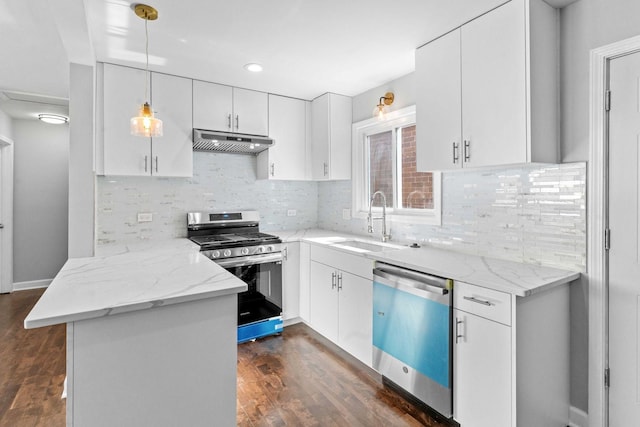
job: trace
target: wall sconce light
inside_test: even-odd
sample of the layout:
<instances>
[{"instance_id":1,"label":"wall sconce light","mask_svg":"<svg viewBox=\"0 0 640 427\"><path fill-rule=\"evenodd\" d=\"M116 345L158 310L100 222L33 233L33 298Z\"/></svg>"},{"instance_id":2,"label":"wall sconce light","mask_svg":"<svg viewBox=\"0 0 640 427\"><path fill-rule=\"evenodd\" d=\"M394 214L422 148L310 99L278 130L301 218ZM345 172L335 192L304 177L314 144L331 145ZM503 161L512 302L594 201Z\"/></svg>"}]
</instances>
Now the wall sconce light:
<instances>
[{"instance_id":1,"label":"wall sconce light","mask_svg":"<svg viewBox=\"0 0 640 427\"><path fill-rule=\"evenodd\" d=\"M386 105L387 106L391 105L394 101L394 94L391 92L387 92L384 96L380 97L378 105L374 108L373 115L377 120L381 121L385 119L385 115L387 111Z\"/></svg>"},{"instance_id":2,"label":"wall sconce light","mask_svg":"<svg viewBox=\"0 0 640 427\"><path fill-rule=\"evenodd\" d=\"M163 129L162 120L155 118L153 112L150 102L146 101L140 108L138 116L132 117L130 121L130 131L132 135L144 137L159 137L163 135ZM145 49L146 59L145 82L145 100L149 100L149 65L148 42L148 29L147 24L149 20L154 20L158 19L158 11L153 7L143 4L135 4L134 11L137 16L145 20Z\"/></svg>"}]
</instances>

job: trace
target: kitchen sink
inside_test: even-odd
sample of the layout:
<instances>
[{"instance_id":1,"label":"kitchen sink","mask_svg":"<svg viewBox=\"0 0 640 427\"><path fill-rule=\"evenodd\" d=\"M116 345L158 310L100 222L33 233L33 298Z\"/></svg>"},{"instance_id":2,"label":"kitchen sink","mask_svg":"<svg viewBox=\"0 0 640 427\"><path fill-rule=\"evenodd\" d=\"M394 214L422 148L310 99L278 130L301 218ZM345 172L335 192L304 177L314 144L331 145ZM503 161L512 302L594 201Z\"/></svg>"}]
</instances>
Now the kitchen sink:
<instances>
[{"instance_id":1,"label":"kitchen sink","mask_svg":"<svg viewBox=\"0 0 640 427\"><path fill-rule=\"evenodd\" d=\"M359 252L380 252L385 250L396 249L400 249L404 247L402 246L388 243L357 240L353 239L354 240L346 240L341 242L337 242L332 245L333 246L356 251Z\"/></svg>"}]
</instances>

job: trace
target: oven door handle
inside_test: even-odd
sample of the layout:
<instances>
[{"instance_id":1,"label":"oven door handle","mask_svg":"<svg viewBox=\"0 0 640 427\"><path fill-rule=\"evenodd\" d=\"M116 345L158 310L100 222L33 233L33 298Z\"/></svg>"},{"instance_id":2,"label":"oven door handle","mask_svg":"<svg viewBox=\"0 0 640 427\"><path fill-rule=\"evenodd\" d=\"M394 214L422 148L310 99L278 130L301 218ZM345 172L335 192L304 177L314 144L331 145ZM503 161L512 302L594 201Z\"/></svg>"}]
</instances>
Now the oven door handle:
<instances>
[{"instance_id":1,"label":"oven door handle","mask_svg":"<svg viewBox=\"0 0 640 427\"><path fill-rule=\"evenodd\" d=\"M255 255L232 258L228 259L215 260L213 261L224 268L237 267L251 265L256 264L260 264L276 262L282 262L283 257L281 251L276 253Z\"/></svg>"}]
</instances>

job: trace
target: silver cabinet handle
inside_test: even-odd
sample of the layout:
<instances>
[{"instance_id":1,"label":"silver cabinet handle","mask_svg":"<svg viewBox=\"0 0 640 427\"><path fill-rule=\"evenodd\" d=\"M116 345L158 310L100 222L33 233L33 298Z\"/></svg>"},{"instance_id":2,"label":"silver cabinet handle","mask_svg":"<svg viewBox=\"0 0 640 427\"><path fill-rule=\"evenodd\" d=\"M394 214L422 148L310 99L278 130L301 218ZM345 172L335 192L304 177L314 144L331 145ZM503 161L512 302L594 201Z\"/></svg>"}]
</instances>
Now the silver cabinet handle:
<instances>
[{"instance_id":1,"label":"silver cabinet handle","mask_svg":"<svg viewBox=\"0 0 640 427\"><path fill-rule=\"evenodd\" d=\"M231 119L232 115L229 113L227 118L228 120L228 129L231 129Z\"/></svg>"},{"instance_id":2,"label":"silver cabinet handle","mask_svg":"<svg viewBox=\"0 0 640 427\"><path fill-rule=\"evenodd\" d=\"M275 163L271 163L271 176L274 177Z\"/></svg>"},{"instance_id":3,"label":"silver cabinet handle","mask_svg":"<svg viewBox=\"0 0 640 427\"><path fill-rule=\"evenodd\" d=\"M283 256L284 260L288 260L288 247L285 247L283 251Z\"/></svg>"},{"instance_id":4,"label":"silver cabinet handle","mask_svg":"<svg viewBox=\"0 0 640 427\"><path fill-rule=\"evenodd\" d=\"M155 171L157 174L158 170L158 156L156 156L155 159Z\"/></svg>"},{"instance_id":5,"label":"silver cabinet handle","mask_svg":"<svg viewBox=\"0 0 640 427\"><path fill-rule=\"evenodd\" d=\"M465 162L469 162L470 160L470 140L464 140L464 160Z\"/></svg>"},{"instance_id":6,"label":"silver cabinet handle","mask_svg":"<svg viewBox=\"0 0 640 427\"><path fill-rule=\"evenodd\" d=\"M328 166L326 162L323 162L324 174L324 176L327 176L328 172L327 171Z\"/></svg>"},{"instance_id":7,"label":"silver cabinet handle","mask_svg":"<svg viewBox=\"0 0 640 427\"><path fill-rule=\"evenodd\" d=\"M474 297L463 296L465 297L462 297L466 300L483 305L487 306L491 306L494 305L490 302L485 300L481 300Z\"/></svg>"},{"instance_id":8,"label":"silver cabinet handle","mask_svg":"<svg viewBox=\"0 0 640 427\"><path fill-rule=\"evenodd\" d=\"M459 339L464 337L464 335L460 334L459 330L459 326L464 322L461 320L459 320L456 316L455 333L455 343L457 344L459 341Z\"/></svg>"},{"instance_id":9,"label":"silver cabinet handle","mask_svg":"<svg viewBox=\"0 0 640 427\"><path fill-rule=\"evenodd\" d=\"M342 288L342 273L339 273L337 277L338 285L338 290L339 292Z\"/></svg>"},{"instance_id":10,"label":"silver cabinet handle","mask_svg":"<svg viewBox=\"0 0 640 427\"><path fill-rule=\"evenodd\" d=\"M336 276L337 276L336 272L333 272L332 275L332 289L335 289L336 285Z\"/></svg>"},{"instance_id":11,"label":"silver cabinet handle","mask_svg":"<svg viewBox=\"0 0 640 427\"><path fill-rule=\"evenodd\" d=\"M147 172L148 170L148 156L145 155L144 158L144 171Z\"/></svg>"},{"instance_id":12,"label":"silver cabinet handle","mask_svg":"<svg viewBox=\"0 0 640 427\"><path fill-rule=\"evenodd\" d=\"M453 163L455 164L457 163L459 159L458 150L458 144L455 142L452 143L453 153Z\"/></svg>"},{"instance_id":13,"label":"silver cabinet handle","mask_svg":"<svg viewBox=\"0 0 640 427\"><path fill-rule=\"evenodd\" d=\"M239 115L236 115L236 130L239 130Z\"/></svg>"}]
</instances>

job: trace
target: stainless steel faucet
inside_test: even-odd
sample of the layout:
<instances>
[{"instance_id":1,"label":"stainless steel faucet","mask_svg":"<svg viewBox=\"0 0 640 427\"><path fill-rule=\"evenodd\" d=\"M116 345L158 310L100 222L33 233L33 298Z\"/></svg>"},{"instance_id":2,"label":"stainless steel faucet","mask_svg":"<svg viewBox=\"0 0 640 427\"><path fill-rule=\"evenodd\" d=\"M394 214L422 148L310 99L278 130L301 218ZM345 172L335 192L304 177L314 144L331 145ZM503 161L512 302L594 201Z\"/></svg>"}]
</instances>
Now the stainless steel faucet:
<instances>
[{"instance_id":1,"label":"stainless steel faucet","mask_svg":"<svg viewBox=\"0 0 640 427\"><path fill-rule=\"evenodd\" d=\"M387 234L386 223L386 198L385 194L381 191L377 191L372 194L370 201L369 212L367 217L368 225L368 233L374 233L373 224L373 220L380 219L382 220L382 234L381 238L383 242L387 242L391 238L390 234ZM374 199L379 194L382 198L383 206L382 217L372 217L372 207Z\"/></svg>"}]
</instances>

